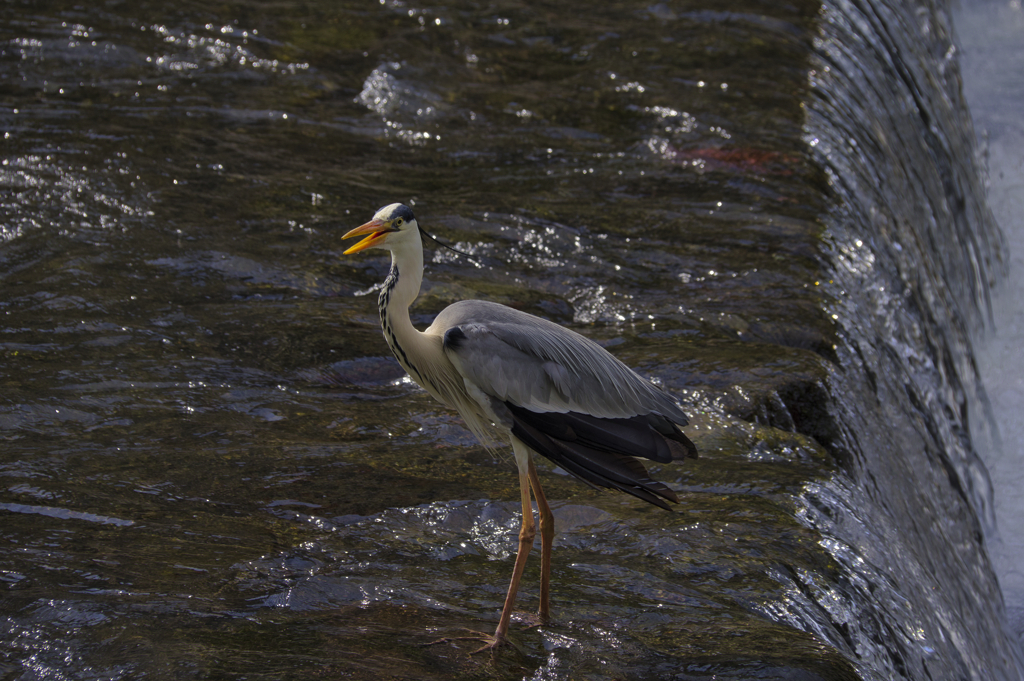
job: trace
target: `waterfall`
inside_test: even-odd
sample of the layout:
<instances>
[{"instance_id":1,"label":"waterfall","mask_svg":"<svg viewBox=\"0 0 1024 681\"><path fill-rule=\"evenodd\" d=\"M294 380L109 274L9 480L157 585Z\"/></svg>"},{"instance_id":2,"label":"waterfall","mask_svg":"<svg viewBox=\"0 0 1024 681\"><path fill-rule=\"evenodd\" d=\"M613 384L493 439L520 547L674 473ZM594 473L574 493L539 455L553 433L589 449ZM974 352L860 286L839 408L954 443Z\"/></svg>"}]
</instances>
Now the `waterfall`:
<instances>
[{"instance_id":1,"label":"waterfall","mask_svg":"<svg viewBox=\"0 0 1024 681\"><path fill-rule=\"evenodd\" d=\"M873 611L883 619L916 610L913 625L897 632L861 619L850 629L867 639L878 635L891 643L873 666L907 678L930 678L938 658L944 658L942 678L1016 678L1022 668L1020 653L1008 632L1002 599L984 548L983 531L993 523L991 482L972 442L968 407L980 391L972 351L972 333L989 318L989 287L1005 271L1005 242L986 205L974 148L974 131L960 91L960 77L946 10L940 3L825 2L815 47L806 134L826 172L835 203L826 220L832 308L841 332L840 365L830 384L838 425L830 442L872 507L845 508L837 529L874 568ZM895 538L899 548L879 549Z\"/></svg>"}]
</instances>

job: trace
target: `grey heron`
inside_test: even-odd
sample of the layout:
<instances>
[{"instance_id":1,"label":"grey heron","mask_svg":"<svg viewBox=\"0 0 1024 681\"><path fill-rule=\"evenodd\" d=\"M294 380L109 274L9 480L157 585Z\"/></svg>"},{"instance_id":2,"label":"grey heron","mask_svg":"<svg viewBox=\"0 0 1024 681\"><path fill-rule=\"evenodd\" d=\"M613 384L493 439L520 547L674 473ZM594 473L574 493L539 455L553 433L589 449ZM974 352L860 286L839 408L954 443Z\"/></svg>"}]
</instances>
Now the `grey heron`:
<instances>
[{"instance_id":1,"label":"grey heron","mask_svg":"<svg viewBox=\"0 0 1024 681\"><path fill-rule=\"evenodd\" d=\"M378 299L383 334L394 355L413 380L440 402L456 410L479 440L489 447L503 438L511 443L519 475L522 511L518 550L511 581L495 633L479 637L487 643L480 650L496 648L505 642L519 583L536 534L530 490L537 502L541 539L541 569L538 620L544 624L549 618L549 585L554 523L532 456L539 453L591 486L620 490L663 508L679 500L671 489L652 478L637 456L664 463L698 456L696 448L679 427L687 424L687 418L671 396L630 369L594 341L550 321L490 301L462 300L443 309L425 331L418 331L410 321L409 308L419 294L424 270L421 230L410 207L397 203L379 209L370 221L348 232L343 238L366 237L343 252L347 255L375 247L390 251L393 262Z\"/></svg>"}]
</instances>

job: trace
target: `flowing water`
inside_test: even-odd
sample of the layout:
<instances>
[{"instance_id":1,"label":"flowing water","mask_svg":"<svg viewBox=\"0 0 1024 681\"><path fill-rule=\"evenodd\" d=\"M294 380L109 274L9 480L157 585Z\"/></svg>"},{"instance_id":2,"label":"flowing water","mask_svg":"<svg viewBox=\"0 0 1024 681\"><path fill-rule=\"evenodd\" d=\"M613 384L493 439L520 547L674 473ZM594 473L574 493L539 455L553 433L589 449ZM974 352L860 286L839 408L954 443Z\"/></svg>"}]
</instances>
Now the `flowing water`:
<instances>
[{"instance_id":1,"label":"flowing water","mask_svg":"<svg viewBox=\"0 0 1024 681\"><path fill-rule=\"evenodd\" d=\"M987 288L1005 256L983 203L944 7L848 3L436 3L315 1L300 3L9 2L0 7L0 121L4 137L0 183L0 679L65 678L1016 679L1023 669L982 540L991 498L963 410L974 388L969 328L983 318ZM377 324L376 291L389 266L383 255L343 256L338 236L393 200L409 203L425 226L474 256L433 252L413 320L421 325L454 299L479 296L539 314L587 334L675 394L690 414L699 461L654 470L681 495L674 514L589 489L547 466L542 474L557 518L551 625L533 628L517 617L511 648L495 659L471 655L472 642L426 643L496 623L517 542L517 480L508 453L484 450L389 359ZM535 607L537 566L531 562L519 600L524 610Z\"/></svg>"},{"instance_id":2,"label":"flowing water","mask_svg":"<svg viewBox=\"0 0 1024 681\"><path fill-rule=\"evenodd\" d=\"M1024 107L1024 12L1019 1L992 2L982 0L962 3L956 14L956 26L962 51L964 88L978 132L986 166L989 203L1007 237L1011 254L1010 271L993 298L994 320L981 339L977 362L991 403L978 405L979 422L988 422L992 415L998 427L994 432L980 432L975 440L986 459L993 481L996 523L989 535L988 549L1005 595L1008 612L1017 637L1024 642L1024 535L1018 522L1024 511L1024 425L1018 417L1024 408L1024 367L1019 360L1020 339L1024 336L1024 307L1019 294L1024 288L1024 123L1019 113Z\"/></svg>"}]
</instances>

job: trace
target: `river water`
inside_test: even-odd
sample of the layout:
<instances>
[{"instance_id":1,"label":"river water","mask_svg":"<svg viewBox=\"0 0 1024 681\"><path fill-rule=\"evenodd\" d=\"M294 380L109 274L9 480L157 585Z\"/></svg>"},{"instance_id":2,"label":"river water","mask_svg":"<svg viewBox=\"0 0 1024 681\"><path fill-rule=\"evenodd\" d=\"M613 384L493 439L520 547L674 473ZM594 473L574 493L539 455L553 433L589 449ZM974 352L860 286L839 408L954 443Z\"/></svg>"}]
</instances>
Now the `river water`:
<instances>
[{"instance_id":1,"label":"river water","mask_svg":"<svg viewBox=\"0 0 1024 681\"><path fill-rule=\"evenodd\" d=\"M945 6L844 3L613 4L411 3L384 2L132 3L9 2L0 8L2 158L0 216L0 678L706 679L1018 679L1024 669L983 540L992 516L991 487L971 438L965 407L976 394L970 329L984 321L988 288L1007 258L983 193ZM424 226L475 256L432 253L414 321L424 325L447 303L470 296L496 300L577 328L674 393L690 414L699 461L654 471L681 495L674 514L590 489L545 466L543 474L557 521L551 626L513 625L514 647L495 659L470 655L471 643L423 644L496 622L517 539L516 477L508 454L481 449L457 420L401 375L377 327L376 291L389 266L384 256L343 257L339 236L393 200L411 204ZM519 605L534 608L537 565L529 565Z\"/></svg>"},{"instance_id":2,"label":"river water","mask_svg":"<svg viewBox=\"0 0 1024 681\"><path fill-rule=\"evenodd\" d=\"M988 405L978 404L977 419L980 423L996 421L994 432L981 431L976 439L993 479L995 523L989 534L988 548L1006 598L1008 612L1016 635L1024 642L1024 536L1018 519L1024 514L1024 426L1019 417L1024 405L1024 367L1019 360L1020 339L1024 336L1024 305L1019 294L1024 288L1024 137L1024 125L1019 114L1024 104L1024 13L1019 2L978 2L963 3L956 13L955 22L962 54L964 88L977 129L986 175L989 204L1006 235L1010 250L1010 270L996 291L993 302L993 321L979 337L978 365L988 397Z\"/></svg>"}]
</instances>

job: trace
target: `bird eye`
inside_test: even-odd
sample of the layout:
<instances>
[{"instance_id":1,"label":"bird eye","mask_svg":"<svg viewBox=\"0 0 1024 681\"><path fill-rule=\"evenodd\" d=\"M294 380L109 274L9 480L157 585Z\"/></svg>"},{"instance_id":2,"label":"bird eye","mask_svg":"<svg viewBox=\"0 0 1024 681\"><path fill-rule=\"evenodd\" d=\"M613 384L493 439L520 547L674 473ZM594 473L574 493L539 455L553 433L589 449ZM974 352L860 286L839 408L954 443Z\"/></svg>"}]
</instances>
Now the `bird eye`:
<instances>
[{"instance_id":1,"label":"bird eye","mask_svg":"<svg viewBox=\"0 0 1024 681\"><path fill-rule=\"evenodd\" d=\"M394 226L397 227L401 227L403 223L403 218L399 217L394 221Z\"/></svg>"}]
</instances>

